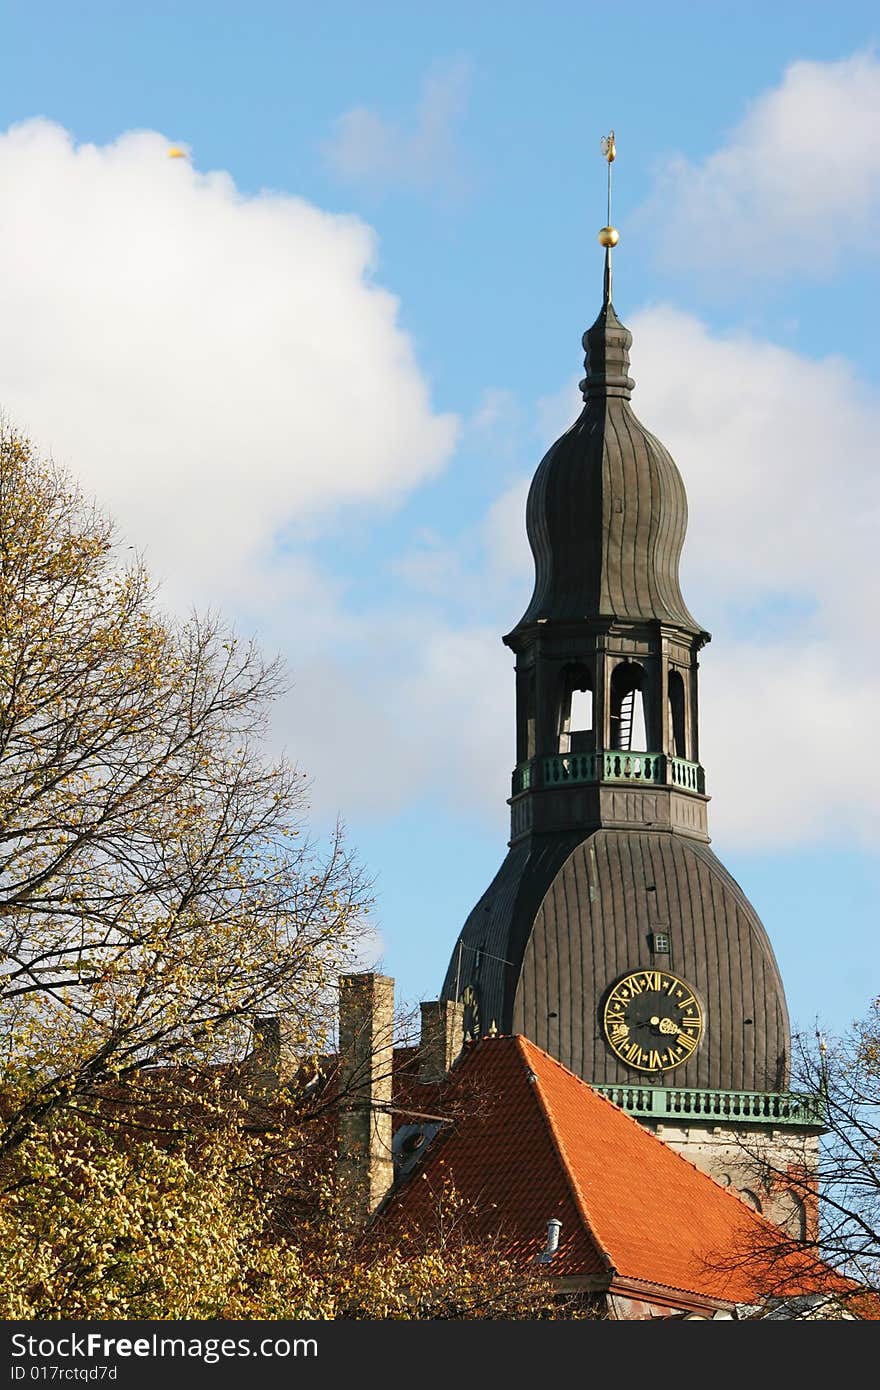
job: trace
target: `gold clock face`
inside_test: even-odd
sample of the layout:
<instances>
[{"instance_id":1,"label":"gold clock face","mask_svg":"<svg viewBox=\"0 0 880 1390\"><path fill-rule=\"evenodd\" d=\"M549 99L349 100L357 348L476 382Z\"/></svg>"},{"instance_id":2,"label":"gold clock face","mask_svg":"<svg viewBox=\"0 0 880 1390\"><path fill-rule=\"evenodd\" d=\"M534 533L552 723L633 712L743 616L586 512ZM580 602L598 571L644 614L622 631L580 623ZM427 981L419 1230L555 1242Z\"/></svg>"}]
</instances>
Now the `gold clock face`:
<instances>
[{"instance_id":1,"label":"gold clock face","mask_svg":"<svg viewBox=\"0 0 880 1390\"><path fill-rule=\"evenodd\" d=\"M614 985L605 1002L602 1021L605 1038L614 1054L628 1066L643 1072L662 1073L687 1061L699 1043L703 1032L702 1010L692 987L668 972L657 970L638 970L625 976Z\"/></svg>"},{"instance_id":2,"label":"gold clock face","mask_svg":"<svg viewBox=\"0 0 880 1390\"><path fill-rule=\"evenodd\" d=\"M461 1000L464 1006L463 1027L465 1035L469 1034L475 1040L480 1034L480 1022L478 996L474 985L468 984L464 989L461 996Z\"/></svg>"}]
</instances>

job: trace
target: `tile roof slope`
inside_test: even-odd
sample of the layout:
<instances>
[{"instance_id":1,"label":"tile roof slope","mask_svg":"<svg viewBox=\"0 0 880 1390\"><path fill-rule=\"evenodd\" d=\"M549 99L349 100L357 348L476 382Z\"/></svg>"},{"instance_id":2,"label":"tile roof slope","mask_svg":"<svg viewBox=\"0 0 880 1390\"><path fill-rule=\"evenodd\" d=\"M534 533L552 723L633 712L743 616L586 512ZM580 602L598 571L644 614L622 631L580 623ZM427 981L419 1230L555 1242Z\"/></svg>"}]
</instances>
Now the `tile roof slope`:
<instances>
[{"instance_id":1,"label":"tile roof slope","mask_svg":"<svg viewBox=\"0 0 880 1390\"><path fill-rule=\"evenodd\" d=\"M467 1225L472 1238L489 1240L501 1232L506 1250L525 1261L538 1255L545 1247L548 1221L554 1217L562 1219L562 1240L554 1269L579 1273L604 1272L605 1265L579 1212L575 1196L545 1118L538 1105L520 1052L508 1037L469 1045L443 1092L442 1108L459 1111L459 1117L439 1131L421 1163L392 1189L377 1217L377 1233L387 1240L398 1229L417 1227L430 1231L436 1220L437 1204L448 1177L472 1209Z\"/></svg>"},{"instance_id":2,"label":"tile roof slope","mask_svg":"<svg viewBox=\"0 0 880 1390\"><path fill-rule=\"evenodd\" d=\"M756 1295L754 1275L745 1269L718 1269L719 1257L743 1247L767 1230L767 1223L747 1205L528 1040L520 1037L513 1040L538 1078L535 1088L577 1196L581 1214L618 1275L734 1302L744 1302Z\"/></svg>"},{"instance_id":3,"label":"tile roof slope","mask_svg":"<svg viewBox=\"0 0 880 1390\"><path fill-rule=\"evenodd\" d=\"M549 1218L562 1219L562 1239L552 1267L554 1275L611 1275L733 1303L753 1303L768 1279L753 1259L747 1267L721 1268L723 1256L780 1235L774 1226L526 1038L517 1036L487 1039L471 1046L450 1076L451 1089L478 1082L485 1100L480 1109L440 1134L408 1181L394 1188L379 1219L384 1226L429 1219L431 1203L446 1174L452 1177L458 1192L478 1204L477 1233L487 1238L501 1228L512 1253L534 1257L543 1247ZM815 1280L804 1280L793 1252L786 1265L795 1286L816 1288ZM845 1282L828 1270L831 1282L841 1287Z\"/></svg>"}]
</instances>

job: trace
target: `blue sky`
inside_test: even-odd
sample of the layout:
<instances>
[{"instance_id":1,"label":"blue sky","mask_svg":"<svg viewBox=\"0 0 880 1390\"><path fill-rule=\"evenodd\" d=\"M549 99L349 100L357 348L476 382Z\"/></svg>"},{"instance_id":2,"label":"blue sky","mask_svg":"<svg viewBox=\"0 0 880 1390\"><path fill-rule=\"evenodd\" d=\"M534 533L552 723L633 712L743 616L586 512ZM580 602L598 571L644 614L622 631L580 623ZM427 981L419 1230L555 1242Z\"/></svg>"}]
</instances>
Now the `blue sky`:
<instances>
[{"instance_id":1,"label":"blue sky","mask_svg":"<svg viewBox=\"0 0 880 1390\"><path fill-rule=\"evenodd\" d=\"M294 681L273 734L311 776L315 827L339 813L375 882L383 964L404 1004L435 996L460 925L503 858L513 737L513 665L499 638L520 618L532 588L523 521L525 487L549 442L575 418L583 331L599 309L605 169L598 140L615 128L615 306L633 331L634 409L679 461L692 513L682 570L687 605L714 636L702 659L703 749L714 847L760 911L777 953L795 1026L843 1029L878 988L875 893L880 805L872 739L880 689L875 630L880 385L876 327L880 225L880 22L869 4L589 4L303 5L254 3L1 5L0 170L5 203L0 235L0 406L101 498L161 578L169 607L215 606L287 660ZM190 157L167 159L173 141Z\"/></svg>"}]
</instances>

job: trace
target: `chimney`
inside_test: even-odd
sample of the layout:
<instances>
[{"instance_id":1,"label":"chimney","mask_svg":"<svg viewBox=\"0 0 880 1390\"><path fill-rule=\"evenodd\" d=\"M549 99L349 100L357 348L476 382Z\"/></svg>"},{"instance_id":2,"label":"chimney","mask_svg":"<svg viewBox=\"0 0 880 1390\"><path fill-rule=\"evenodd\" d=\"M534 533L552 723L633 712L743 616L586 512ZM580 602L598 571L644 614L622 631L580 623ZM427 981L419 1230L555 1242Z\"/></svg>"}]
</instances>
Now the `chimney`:
<instances>
[{"instance_id":1,"label":"chimney","mask_svg":"<svg viewBox=\"0 0 880 1390\"><path fill-rule=\"evenodd\" d=\"M337 1168L343 1210L353 1222L365 1222L393 1182L391 1106L394 1022L394 980L374 973L345 974L339 977L339 1149Z\"/></svg>"},{"instance_id":2,"label":"chimney","mask_svg":"<svg viewBox=\"0 0 880 1390\"><path fill-rule=\"evenodd\" d=\"M421 1028L419 1048L419 1081L424 1082L437 1082L445 1077L460 1054L463 1046L464 1020L464 1004L450 1000L421 1002Z\"/></svg>"},{"instance_id":3,"label":"chimney","mask_svg":"<svg viewBox=\"0 0 880 1390\"><path fill-rule=\"evenodd\" d=\"M252 1051L247 1059L247 1067L256 1089L267 1092L274 1092L280 1084L290 1079L295 1069L296 1063L287 1029L279 1015L256 1015L253 1021L254 1038Z\"/></svg>"}]
</instances>

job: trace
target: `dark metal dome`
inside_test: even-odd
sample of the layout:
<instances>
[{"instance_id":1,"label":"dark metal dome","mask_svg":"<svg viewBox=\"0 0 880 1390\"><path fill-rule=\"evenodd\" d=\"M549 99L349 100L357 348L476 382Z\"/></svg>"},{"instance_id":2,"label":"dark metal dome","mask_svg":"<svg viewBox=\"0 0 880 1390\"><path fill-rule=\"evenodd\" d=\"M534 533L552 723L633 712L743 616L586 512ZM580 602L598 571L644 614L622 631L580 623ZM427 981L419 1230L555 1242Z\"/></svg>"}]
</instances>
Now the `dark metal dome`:
<instances>
[{"instance_id":1,"label":"dark metal dome","mask_svg":"<svg viewBox=\"0 0 880 1390\"><path fill-rule=\"evenodd\" d=\"M669 933L669 955L663 966L687 981L700 997L708 1041L664 1080L667 1085L740 1091L782 1091L787 1084L790 1042L789 1020L781 977L767 933L744 893L707 844L670 833L600 829L587 838L559 837L530 852L525 845L512 847L496 878L466 922L444 983L443 996L455 998L469 986L479 1001L480 1026L485 1031L494 1020L501 1031L524 1034L592 1084L632 1083L633 1075L602 1043L600 1016L602 998L619 977L633 970L659 968L651 937L659 930Z\"/></svg>"},{"instance_id":2,"label":"dark metal dome","mask_svg":"<svg viewBox=\"0 0 880 1390\"><path fill-rule=\"evenodd\" d=\"M687 499L681 476L667 449L638 421L629 403L634 383L629 376L629 350L632 338L608 301L584 337L586 375L581 385L586 404L579 419L548 451L534 477L527 502L526 527L536 566L535 590L518 629L540 620L580 620L586 618L664 621L697 633L702 630L684 604L677 570L687 525Z\"/></svg>"}]
</instances>

